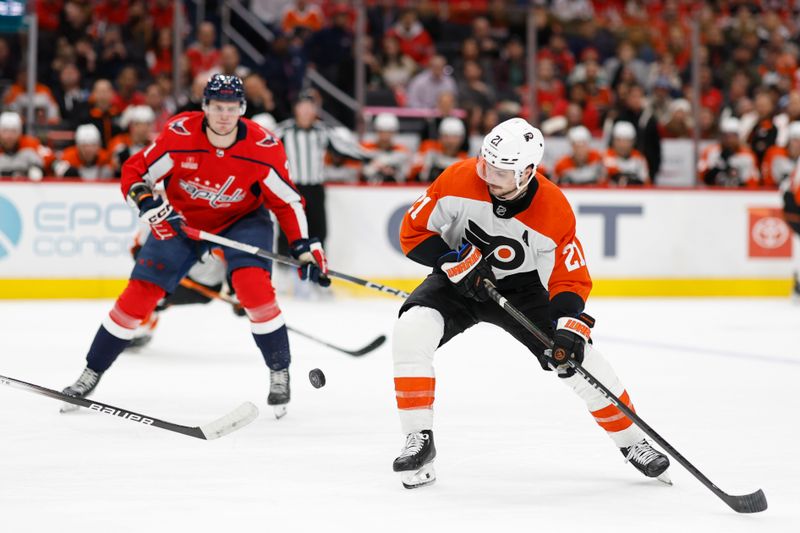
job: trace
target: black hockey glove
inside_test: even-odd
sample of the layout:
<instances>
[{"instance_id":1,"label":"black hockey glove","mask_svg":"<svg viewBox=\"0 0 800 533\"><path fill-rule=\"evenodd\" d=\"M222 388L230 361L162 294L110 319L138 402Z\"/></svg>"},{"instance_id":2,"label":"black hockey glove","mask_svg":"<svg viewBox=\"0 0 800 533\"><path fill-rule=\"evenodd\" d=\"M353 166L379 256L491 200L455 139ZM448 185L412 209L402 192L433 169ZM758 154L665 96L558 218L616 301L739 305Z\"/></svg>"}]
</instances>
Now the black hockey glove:
<instances>
[{"instance_id":1,"label":"black hockey glove","mask_svg":"<svg viewBox=\"0 0 800 533\"><path fill-rule=\"evenodd\" d=\"M482 280L487 279L494 283L495 277L490 266L483 257L479 249L469 244L464 244L457 249L446 253L438 259L437 265L448 277L460 295L482 302L491 299Z\"/></svg>"},{"instance_id":2,"label":"black hockey glove","mask_svg":"<svg viewBox=\"0 0 800 533\"><path fill-rule=\"evenodd\" d=\"M144 183L135 183L128 192L128 198L139 210L139 219L150 226L151 232L156 239L161 240L170 239L182 234L183 218L179 213L175 212L170 204L161 197L155 197L149 186Z\"/></svg>"},{"instance_id":3,"label":"black hockey glove","mask_svg":"<svg viewBox=\"0 0 800 533\"><path fill-rule=\"evenodd\" d=\"M591 330L595 322L593 318L585 313L581 313L578 318L570 317L560 317L557 322L551 358L560 378L567 378L574 375L574 370L566 364L568 360L572 360L579 364L583 363L585 343L589 342Z\"/></svg>"},{"instance_id":4,"label":"black hockey glove","mask_svg":"<svg viewBox=\"0 0 800 533\"><path fill-rule=\"evenodd\" d=\"M331 281L327 274L328 271L326 255L318 238L310 239L298 239L290 244L290 250L293 257L303 263L298 269L298 275L301 280L309 279L323 287L327 287L331 285Z\"/></svg>"}]
</instances>

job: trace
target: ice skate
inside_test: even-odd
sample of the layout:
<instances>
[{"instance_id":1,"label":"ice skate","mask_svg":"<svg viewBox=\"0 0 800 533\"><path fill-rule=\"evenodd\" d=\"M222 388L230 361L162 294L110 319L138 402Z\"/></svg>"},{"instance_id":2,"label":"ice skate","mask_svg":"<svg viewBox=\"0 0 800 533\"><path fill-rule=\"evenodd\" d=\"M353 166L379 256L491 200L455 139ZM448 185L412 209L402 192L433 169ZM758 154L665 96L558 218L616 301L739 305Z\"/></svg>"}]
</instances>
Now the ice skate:
<instances>
[{"instance_id":1,"label":"ice skate","mask_svg":"<svg viewBox=\"0 0 800 533\"><path fill-rule=\"evenodd\" d=\"M401 480L403 485L407 490L432 484L436 478L433 464L436 454L432 430L424 430L420 432L408 433L404 446L399 457L394 460L393 471L401 473Z\"/></svg>"},{"instance_id":2,"label":"ice skate","mask_svg":"<svg viewBox=\"0 0 800 533\"><path fill-rule=\"evenodd\" d=\"M668 485L673 485L666 471L670 465L668 457L652 447L646 439L643 439L629 447L620 448L621 453L625 456L626 462L630 462L634 467L648 477L655 478Z\"/></svg>"},{"instance_id":3,"label":"ice skate","mask_svg":"<svg viewBox=\"0 0 800 533\"><path fill-rule=\"evenodd\" d=\"M270 390L267 401L268 405L273 406L274 412L276 419L282 418L287 413L287 405L290 400L290 380L288 368L280 370L270 370Z\"/></svg>"},{"instance_id":4,"label":"ice skate","mask_svg":"<svg viewBox=\"0 0 800 533\"><path fill-rule=\"evenodd\" d=\"M98 373L86 367L76 382L62 390L62 393L69 396L83 398L89 395L96 387L103 373ZM69 403L64 403L59 412L64 413L75 411L80 407Z\"/></svg>"}]
</instances>

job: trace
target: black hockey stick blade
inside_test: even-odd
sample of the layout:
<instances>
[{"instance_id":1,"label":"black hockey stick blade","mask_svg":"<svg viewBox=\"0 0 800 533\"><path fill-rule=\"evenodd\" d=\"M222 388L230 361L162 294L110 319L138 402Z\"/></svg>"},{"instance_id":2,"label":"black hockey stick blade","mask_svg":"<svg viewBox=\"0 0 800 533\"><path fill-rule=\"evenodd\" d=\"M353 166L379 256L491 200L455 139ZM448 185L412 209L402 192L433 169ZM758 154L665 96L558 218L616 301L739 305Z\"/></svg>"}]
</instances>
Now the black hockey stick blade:
<instances>
[{"instance_id":1,"label":"black hockey stick blade","mask_svg":"<svg viewBox=\"0 0 800 533\"><path fill-rule=\"evenodd\" d=\"M760 489L755 492L750 494L737 496L738 495L725 495L720 497L734 510L740 513L756 513L764 511L769 507L764 492Z\"/></svg>"},{"instance_id":2,"label":"black hockey stick blade","mask_svg":"<svg viewBox=\"0 0 800 533\"><path fill-rule=\"evenodd\" d=\"M6 385L82 407L97 412L106 414L148 426L152 426L204 440L211 440L224 436L245 426L254 420L259 414L257 407L249 401L244 403L226 415L205 425L192 427L176 424L93 400L69 396L60 392L16 379L0 375L0 384Z\"/></svg>"},{"instance_id":3,"label":"black hockey stick blade","mask_svg":"<svg viewBox=\"0 0 800 533\"><path fill-rule=\"evenodd\" d=\"M740 496L727 494L719 488L631 409L581 365L569 359L566 363L589 384L603 395L648 436L658 444L700 482L735 511L741 513L754 513L763 511L767 509L767 503L765 495L761 489L751 494ZM485 279L484 283L491 298L522 326L539 340L544 346L553 347L553 342L549 336L512 305L496 289L490 281Z\"/></svg>"},{"instance_id":4,"label":"black hockey stick blade","mask_svg":"<svg viewBox=\"0 0 800 533\"><path fill-rule=\"evenodd\" d=\"M386 339L386 335L381 335L365 346L357 350L349 350L337 345L331 343L289 326L287 326L287 330L308 339L321 344L337 351L339 351L355 357L359 357L367 354L373 351L382 345Z\"/></svg>"}]
</instances>

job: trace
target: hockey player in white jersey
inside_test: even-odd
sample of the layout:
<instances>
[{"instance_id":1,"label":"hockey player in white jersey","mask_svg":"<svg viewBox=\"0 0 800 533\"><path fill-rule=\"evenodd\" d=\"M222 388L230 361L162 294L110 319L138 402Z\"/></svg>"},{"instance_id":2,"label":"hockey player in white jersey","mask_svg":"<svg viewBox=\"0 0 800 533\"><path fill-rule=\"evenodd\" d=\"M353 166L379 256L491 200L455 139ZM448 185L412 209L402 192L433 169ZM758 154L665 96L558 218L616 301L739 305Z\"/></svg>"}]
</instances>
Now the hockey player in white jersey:
<instances>
[{"instance_id":1,"label":"hockey player in white jersey","mask_svg":"<svg viewBox=\"0 0 800 533\"><path fill-rule=\"evenodd\" d=\"M543 134L524 120L516 117L500 124L484 138L480 156L450 165L409 209L401 226L401 244L406 256L434 270L403 304L394 332L393 349L395 392L405 443L393 466L406 488L415 488L435 481L433 462L436 455L432 428L435 382L433 358L437 348L478 322L488 322L503 328L532 352L546 371L556 366L545 346L490 300L483 281L489 279L508 300L554 340L555 349L564 349L570 358L583 365L629 407L633 408L629 394L604 356L589 342L593 319L583 312L592 285L581 245L575 234L575 217L563 193L536 170L543 156ZM648 477L664 477L670 460L651 446L640 429L616 407L565 364L556 369L563 383L574 391L629 462Z\"/></svg>"}]
</instances>

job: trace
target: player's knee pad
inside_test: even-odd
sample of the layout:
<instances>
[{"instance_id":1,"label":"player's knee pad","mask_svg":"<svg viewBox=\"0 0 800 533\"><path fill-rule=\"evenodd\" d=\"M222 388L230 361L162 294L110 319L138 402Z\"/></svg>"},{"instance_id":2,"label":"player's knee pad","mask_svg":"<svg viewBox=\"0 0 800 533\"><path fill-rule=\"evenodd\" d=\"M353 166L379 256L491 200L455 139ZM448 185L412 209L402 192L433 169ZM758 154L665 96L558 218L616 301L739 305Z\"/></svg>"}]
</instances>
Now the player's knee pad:
<instances>
[{"instance_id":1,"label":"player's knee pad","mask_svg":"<svg viewBox=\"0 0 800 533\"><path fill-rule=\"evenodd\" d=\"M259 267L244 267L234 271L231 276L231 282L236 293L252 324L253 334L265 334L273 332L284 325L283 319L276 299L269 272Z\"/></svg>"},{"instance_id":2,"label":"player's knee pad","mask_svg":"<svg viewBox=\"0 0 800 533\"><path fill-rule=\"evenodd\" d=\"M613 393L618 396L624 391L624 387L608 361L592 344L586 344L582 366ZM580 375L576 374L569 378L560 380L574 390L587 404L590 410L602 407L609 403L605 396L593 387Z\"/></svg>"},{"instance_id":3,"label":"player's knee pad","mask_svg":"<svg viewBox=\"0 0 800 533\"><path fill-rule=\"evenodd\" d=\"M103 325L108 332L119 338L128 340L132 338L141 321L155 309L157 304L165 295L165 291L160 287L148 281L132 279L118 298L108 316L103 322Z\"/></svg>"},{"instance_id":4,"label":"player's knee pad","mask_svg":"<svg viewBox=\"0 0 800 533\"><path fill-rule=\"evenodd\" d=\"M414 306L403 313L396 322L393 335L393 356L396 375L418 375L418 370L432 368L433 356L444 334L444 319L438 311L428 307ZM429 371L425 370L421 375L428 375Z\"/></svg>"}]
</instances>

